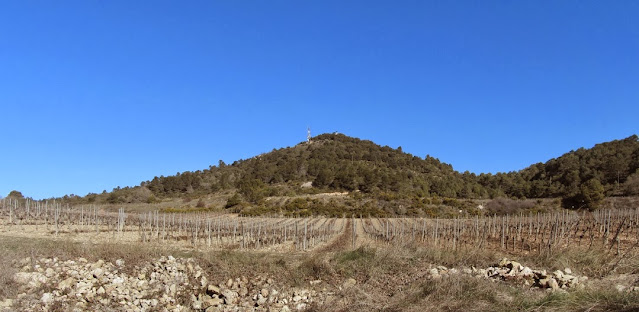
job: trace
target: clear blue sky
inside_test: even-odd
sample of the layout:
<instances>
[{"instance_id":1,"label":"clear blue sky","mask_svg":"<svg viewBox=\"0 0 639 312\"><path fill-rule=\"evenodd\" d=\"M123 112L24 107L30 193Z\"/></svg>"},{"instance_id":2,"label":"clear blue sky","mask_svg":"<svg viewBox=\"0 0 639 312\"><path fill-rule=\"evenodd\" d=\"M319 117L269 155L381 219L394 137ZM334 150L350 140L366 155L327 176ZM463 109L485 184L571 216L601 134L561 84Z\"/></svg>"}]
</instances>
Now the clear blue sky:
<instances>
[{"instance_id":1,"label":"clear blue sky","mask_svg":"<svg viewBox=\"0 0 639 312\"><path fill-rule=\"evenodd\" d=\"M302 142L310 125L314 135L335 131L395 147L421 157L429 154L460 169L478 173L519 170L535 162L543 162L574 149L639 133L639 1L159 1L47 1L0 0L0 196L14 189L35 198L108 191L117 186L132 186L161 175L206 168L220 159L229 162Z\"/></svg>"}]
</instances>

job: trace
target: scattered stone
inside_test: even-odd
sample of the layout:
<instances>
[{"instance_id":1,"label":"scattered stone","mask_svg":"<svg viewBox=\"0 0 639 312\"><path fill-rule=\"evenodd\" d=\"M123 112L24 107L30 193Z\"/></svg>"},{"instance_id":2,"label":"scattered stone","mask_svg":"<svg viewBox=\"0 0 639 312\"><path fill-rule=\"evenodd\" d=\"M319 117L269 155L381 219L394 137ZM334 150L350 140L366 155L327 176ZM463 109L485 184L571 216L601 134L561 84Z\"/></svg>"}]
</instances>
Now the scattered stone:
<instances>
[{"instance_id":1,"label":"scattered stone","mask_svg":"<svg viewBox=\"0 0 639 312\"><path fill-rule=\"evenodd\" d=\"M11 308L13 305L13 299L7 299L0 301L0 308Z\"/></svg>"},{"instance_id":2,"label":"scattered stone","mask_svg":"<svg viewBox=\"0 0 639 312\"><path fill-rule=\"evenodd\" d=\"M258 306L264 305L267 301L267 298L262 295L263 294L258 294L257 298L256 303Z\"/></svg>"},{"instance_id":3,"label":"scattered stone","mask_svg":"<svg viewBox=\"0 0 639 312\"><path fill-rule=\"evenodd\" d=\"M32 288L37 288L46 283L48 279L46 276L39 272L19 272L14 275L14 281L27 287Z\"/></svg>"},{"instance_id":4,"label":"scattered stone","mask_svg":"<svg viewBox=\"0 0 639 312\"><path fill-rule=\"evenodd\" d=\"M562 278L564 274L563 273L561 270L557 270L553 272L553 276L557 278Z\"/></svg>"},{"instance_id":5,"label":"scattered stone","mask_svg":"<svg viewBox=\"0 0 639 312\"><path fill-rule=\"evenodd\" d=\"M53 294L46 292L48 293L44 293L41 298L41 302L46 305L47 305L53 302L54 298Z\"/></svg>"},{"instance_id":6,"label":"scattered stone","mask_svg":"<svg viewBox=\"0 0 639 312\"><path fill-rule=\"evenodd\" d=\"M101 259L91 265L91 270L94 270L103 266L104 265L104 261Z\"/></svg>"},{"instance_id":7,"label":"scattered stone","mask_svg":"<svg viewBox=\"0 0 639 312\"><path fill-rule=\"evenodd\" d=\"M66 279L58 283L58 284L57 288L60 290L65 290L72 287L76 283L74 278L70 277Z\"/></svg>"},{"instance_id":8,"label":"scattered stone","mask_svg":"<svg viewBox=\"0 0 639 312\"><path fill-rule=\"evenodd\" d=\"M217 297L213 297L206 295L204 295L202 300L204 304L207 308L213 306L218 306L224 303L224 300Z\"/></svg>"},{"instance_id":9,"label":"scattered stone","mask_svg":"<svg viewBox=\"0 0 639 312\"><path fill-rule=\"evenodd\" d=\"M45 275L48 277L52 277L55 273L55 271L51 268L50 267L45 270Z\"/></svg>"},{"instance_id":10,"label":"scattered stone","mask_svg":"<svg viewBox=\"0 0 639 312\"><path fill-rule=\"evenodd\" d=\"M196 299L193 299L192 302L192 307L194 310L198 310L202 309L202 302ZM193 298L195 298L194 295Z\"/></svg>"},{"instance_id":11,"label":"scattered stone","mask_svg":"<svg viewBox=\"0 0 639 312\"><path fill-rule=\"evenodd\" d=\"M351 287L356 285L357 283L356 279L350 278L343 283L343 288L346 289L350 288Z\"/></svg>"},{"instance_id":12,"label":"scattered stone","mask_svg":"<svg viewBox=\"0 0 639 312\"><path fill-rule=\"evenodd\" d=\"M104 272L104 270L99 267L96 268L92 270L94 271L91 271L91 274L96 278L100 278Z\"/></svg>"},{"instance_id":13,"label":"scattered stone","mask_svg":"<svg viewBox=\"0 0 639 312\"><path fill-rule=\"evenodd\" d=\"M238 301L238 293L229 289L226 289L222 291L222 295L224 298L225 304L236 304Z\"/></svg>"},{"instance_id":14,"label":"scattered stone","mask_svg":"<svg viewBox=\"0 0 639 312\"><path fill-rule=\"evenodd\" d=\"M521 270L522 265L520 263L513 261L508 261L506 267L512 270L517 272Z\"/></svg>"},{"instance_id":15,"label":"scattered stone","mask_svg":"<svg viewBox=\"0 0 639 312\"><path fill-rule=\"evenodd\" d=\"M244 297L246 297L247 296L249 292L247 288L245 287L241 287L238 292L239 296Z\"/></svg>"},{"instance_id":16,"label":"scattered stone","mask_svg":"<svg viewBox=\"0 0 639 312\"><path fill-rule=\"evenodd\" d=\"M524 267L521 271L521 275L524 277L530 277L534 275L533 271L528 267Z\"/></svg>"}]
</instances>

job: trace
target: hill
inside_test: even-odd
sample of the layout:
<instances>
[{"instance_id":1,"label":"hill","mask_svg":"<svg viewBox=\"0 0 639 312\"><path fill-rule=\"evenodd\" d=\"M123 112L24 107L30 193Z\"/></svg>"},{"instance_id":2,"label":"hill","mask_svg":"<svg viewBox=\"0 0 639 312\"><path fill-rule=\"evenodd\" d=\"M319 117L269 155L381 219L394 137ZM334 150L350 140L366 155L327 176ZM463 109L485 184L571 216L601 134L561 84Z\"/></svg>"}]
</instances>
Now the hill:
<instances>
[{"instance_id":1,"label":"hill","mask_svg":"<svg viewBox=\"0 0 639 312\"><path fill-rule=\"evenodd\" d=\"M503 189L504 193L510 197L523 198L540 198L559 197L563 198L565 207L577 207L588 203L587 193L595 189L603 196L628 196L639 195L639 139L636 134L622 140L615 140L599 144L589 149L581 148L550 160L545 163L537 163L517 172L493 175L479 175L479 181L484 187L494 189Z\"/></svg>"},{"instance_id":2,"label":"hill","mask_svg":"<svg viewBox=\"0 0 639 312\"><path fill-rule=\"evenodd\" d=\"M282 148L228 165L221 161L208 169L156 177L135 187L115 188L111 193L89 194L84 197L67 197L62 199L76 203L150 203L175 198L189 199L204 198L217 194L225 198L225 207L248 213L280 212L293 202L295 207L289 207L292 211L308 210L313 211L330 209L335 214L345 211L364 213L422 214L428 206L444 204L457 208L470 208L462 200L507 197L518 199L531 198L562 198L565 207L596 207L603 196L639 195L639 141L636 135L624 139L598 144L589 149L581 148L544 163L538 163L517 172L490 174L459 173L452 166L428 155L422 158L403 152L401 147L380 146L372 142L335 133L316 136L309 143L303 142L292 147ZM309 200L309 194L349 193L348 199L341 196L320 200ZM199 208L207 208L206 201L200 201Z\"/></svg>"}]
</instances>

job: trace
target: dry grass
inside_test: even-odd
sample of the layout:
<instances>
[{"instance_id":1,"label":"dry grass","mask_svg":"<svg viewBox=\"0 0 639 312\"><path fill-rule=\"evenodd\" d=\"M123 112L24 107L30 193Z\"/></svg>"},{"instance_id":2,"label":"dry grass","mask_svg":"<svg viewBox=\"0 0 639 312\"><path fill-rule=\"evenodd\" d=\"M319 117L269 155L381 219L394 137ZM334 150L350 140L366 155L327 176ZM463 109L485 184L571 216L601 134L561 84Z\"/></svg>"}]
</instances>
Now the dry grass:
<instances>
[{"instance_id":1,"label":"dry grass","mask_svg":"<svg viewBox=\"0 0 639 312\"><path fill-rule=\"evenodd\" d=\"M621 293L610 286L614 281L597 284L595 278L600 276L611 277L610 267L620 258L602 249L579 247L569 248L548 256L525 254L514 255L483 249L468 249L425 248L414 246L365 246L349 251L347 244L335 243L339 247L313 252L300 252L284 253L230 250L216 251L200 251L167 247L150 247L140 244L93 244L43 238L37 239L0 236L0 261L4 264L0 270L0 299L16 297L18 289L11 278L18 268L10 264L27 257L56 257L63 260L84 257L91 261L102 259L112 262L121 258L131 267L165 255L195 258L213 282L220 283L230 278L263 276L272 277L282 287L310 287L308 281L320 279L324 282L318 286L335 292L334 298L326 302L311 305L308 311L639 311L639 298L637 293ZM504 282L494 282L460 274L437 280L426 279L424 274L433 265L444 265L448 267L488 267L503 257L513 258L531 267L551 270L569 267L579 274L591 277L592 285L585 289L551 293L541 290L527 288ZM633 254L623 259L616 273L639 274L639 257ZM355 287L339 289L347 278L353 278L358 282Z\"/></svg>"},{"instance_id":2,"label":"dry grass","mask_svg":"<svg viewBox=\"0 0 639 312\"><path fill-rule=\"evenodd\" d=\"M521 298L511 306L521 311L629 311L639 311L639 296L636 292L632 293L628 293L620 292L614 289L607 288L594 288L596 289L580 290L564 293L550 293L538 299Z\"/></svg>"},{"instance_id":3,"label":"dry grass","mask_svg":"<svg viewBox=\"0 0 639 312\"><path fill-rule=\"evenodd\" d=\"M3 265L0 268L0 299L5 298L14 298L17 294L17 286L13 279L13 275L16 273L17 269L10 265L16 259L11 255L3 253L0 253L0 261Z\"/></svg>"}]
</instances>

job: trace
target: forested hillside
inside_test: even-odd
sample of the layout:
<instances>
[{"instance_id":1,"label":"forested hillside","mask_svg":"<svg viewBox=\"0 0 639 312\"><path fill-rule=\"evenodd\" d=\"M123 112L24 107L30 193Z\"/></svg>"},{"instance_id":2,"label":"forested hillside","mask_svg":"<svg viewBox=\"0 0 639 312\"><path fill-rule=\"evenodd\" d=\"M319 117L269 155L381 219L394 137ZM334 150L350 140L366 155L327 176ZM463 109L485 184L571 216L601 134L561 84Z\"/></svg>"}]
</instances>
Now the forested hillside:
<instances>
[{"instance_id":1,"label":"forested hillside","mask_svg":"<svg viewBox=\"0 0 639 312\"><path fill-rule=\"evenodd\" d=\"M623 195L639 195L639 141L637 136L633 135L625 139L598 144L589 149L581 148L550 160L545 163L537 163L518 172L512 172L507 174L487 175L483 174L479 176L479 181L484 187L492 189L501 189L507 196L521 198L537 198L560 197L564 199L564 206L569 207L587 205L593 194L606 196Z\"/></svg>"},{"instance_id":2,"label":"forested hillside","mask_svg":"<svg viewBox=\"0 0 639 312\"><path fill-rule=\"evenodd\" d=\"M161 176L142 183L137 187L116 188L111 193L91 194L84 197L65 198L77 202L105 202L109 203L152 202L168 198L197 198L220 192L236 192L229 205L242 202L256 204L268 196L287 196L331 192L358 192L360 198L407 200L414 204L425 198L444 198L475 199L505 197L516 198L562 198L566 208L587 206L594 209L604 196L639 195L639 141L636 135L624 139L599 144L589 149L581 148L544 163L538 163L517 172L477 175L467 172L461 173L454 170L452 166L427 155L423 158L403 152L401 147L395 148L380 146L372 142L339 134L323 134L313 138L310 143L303 142L293 147L282 148L245 160L238 160L229 166L221 161L215 166L193 172L185 172L166 177Z\"/></svg>"},{"instance_id":3,"label":"forested hillside","mask_svg":"<svg viewBox=\"0 0 639 312\"><path fill-rule=\"evenodd\" d=\"M394 193L400 196L421 197L433 196L475 198L487 197L491 195L478 181L476 176L470 173L462 174L453 170L452 166L441 162L437 159L429 156L422 158L403 152L401 147L394 149L387 146L379 146L370 141L353 138L340 134L323 134L312 139L310 143L301 143L293 147L280 149L245 160L238 161L229 166L222 163L207 170L194 172L186 172L176 176L155 178L143 184L156 196L161 197L192 193L203 193L236 187L241 190L253 187L265 187L286 184L297 187L306 182L312 182L312 187L329 192L358 190L365 194L382 193Z\"/></svg>"}]
</instances>

